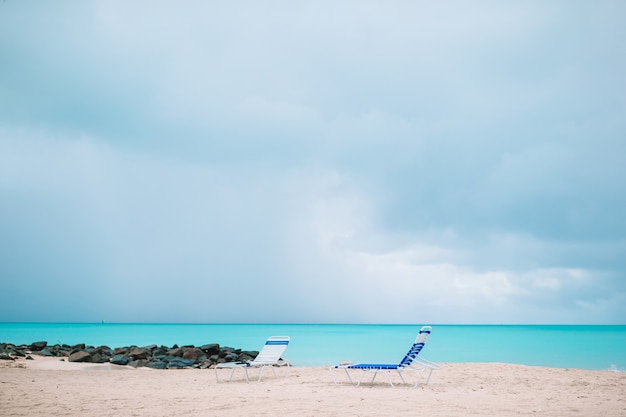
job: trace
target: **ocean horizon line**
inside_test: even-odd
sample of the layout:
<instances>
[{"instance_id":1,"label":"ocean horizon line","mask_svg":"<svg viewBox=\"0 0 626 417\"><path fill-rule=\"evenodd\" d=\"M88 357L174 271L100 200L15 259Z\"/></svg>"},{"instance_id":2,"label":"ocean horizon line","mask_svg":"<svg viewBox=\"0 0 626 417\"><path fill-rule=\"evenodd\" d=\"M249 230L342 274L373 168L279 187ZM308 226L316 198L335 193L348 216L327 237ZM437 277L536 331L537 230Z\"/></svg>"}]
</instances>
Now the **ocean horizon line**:
<instances>
[{"instance_id":1,"label":"ocean horizon line","mask_svg":"<svg viewBox=\"0 0 626 417\"><path fill-rule=\"evenodd\" d=\"M0 320L0 324L98 324L143 325L196 325L253 326L257 325L261 326L270 325L318 326L322 325L353 326L412 326L421 325L444 326L547 326L573 326L580 327L585 326L589 327L610 326L626 326L626 323L519 323L443 323L431 322L395 323L343 322L197 322L139 321L109 321L105 320L95 321L4 321Z\"/></svg>"}]
</instances>

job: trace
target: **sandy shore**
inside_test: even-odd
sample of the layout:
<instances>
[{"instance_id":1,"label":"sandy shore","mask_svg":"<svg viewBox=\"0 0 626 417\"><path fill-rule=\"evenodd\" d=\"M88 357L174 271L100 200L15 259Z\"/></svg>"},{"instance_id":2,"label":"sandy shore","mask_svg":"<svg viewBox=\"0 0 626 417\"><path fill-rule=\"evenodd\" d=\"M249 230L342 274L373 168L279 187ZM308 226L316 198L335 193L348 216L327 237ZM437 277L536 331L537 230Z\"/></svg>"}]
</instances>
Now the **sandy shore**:
<instances>
[{"instance_id":1,"label":"sandy shore","mask_svg":"<svg viewBox=\"0 0 626 417\"><path fill-rule=\"evenodd\" d=\"M238 380L217 384L213 370L160 370L62 362L57 358L37 358L33 361L0 361L0 416L300 416L509 416L530 415L553 416L626 416L626 373L558 369L502 364L449 364L434 373L429 385L416 388L401 386L392 388L379 376L375 384L356 387L349 385L343 375L338 374L338 385L334 385L328 367L292 367L288 378L274 376L269 371L260 382L245 383L240 372Z\"/></svg>"}]
</instances>

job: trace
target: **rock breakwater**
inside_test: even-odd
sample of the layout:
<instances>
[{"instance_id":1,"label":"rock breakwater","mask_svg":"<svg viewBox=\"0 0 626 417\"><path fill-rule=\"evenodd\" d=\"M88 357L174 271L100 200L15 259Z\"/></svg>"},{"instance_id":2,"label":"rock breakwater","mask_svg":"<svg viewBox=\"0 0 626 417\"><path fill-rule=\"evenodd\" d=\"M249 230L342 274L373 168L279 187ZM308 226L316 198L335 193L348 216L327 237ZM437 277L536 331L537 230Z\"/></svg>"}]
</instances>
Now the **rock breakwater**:
<instances>
[{"instance_id":1,"label":"rock breakwater","mask_svg":"<svg viewBox=\"0 0 626 417\"><path fill-rule=\"evenodd\" d=\"M55 357L72 362L103 363L109 363L120 366L143 367L158 369L169 369L192 368L206 369L216 364L226 362L247 361L252 360L258 355L258 351L246 351L213 343L198 346L190 345L181 346L175 345L171 347L154 345L142 346L129 346L112 348L104 345L95 347L83 344L70 345L62 344L48 345L47 341L38 341L27 345L17 345L9 343L0 343L0 360L15 360L19 358L32 359L32 355Z\"/></svg>"}]
</instances>

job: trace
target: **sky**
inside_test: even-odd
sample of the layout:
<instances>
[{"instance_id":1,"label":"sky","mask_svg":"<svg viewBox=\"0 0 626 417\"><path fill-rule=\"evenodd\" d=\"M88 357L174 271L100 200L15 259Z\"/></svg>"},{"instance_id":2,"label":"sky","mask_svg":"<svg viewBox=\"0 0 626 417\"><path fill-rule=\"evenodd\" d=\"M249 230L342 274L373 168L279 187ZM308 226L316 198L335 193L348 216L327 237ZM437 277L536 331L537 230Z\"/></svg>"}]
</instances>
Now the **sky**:
<instances>
[{"instance_id":1,"label":"sky","mask_svg":"<svg viewBox=\"0 0 626 417\"><path fill-rule=\"evenodd\" d=\"M626 3L622 1L313 1L4 1L0 5L0 321L247 323L447 323L626 324L626 76Z\"/></svg>"}]
</instances>

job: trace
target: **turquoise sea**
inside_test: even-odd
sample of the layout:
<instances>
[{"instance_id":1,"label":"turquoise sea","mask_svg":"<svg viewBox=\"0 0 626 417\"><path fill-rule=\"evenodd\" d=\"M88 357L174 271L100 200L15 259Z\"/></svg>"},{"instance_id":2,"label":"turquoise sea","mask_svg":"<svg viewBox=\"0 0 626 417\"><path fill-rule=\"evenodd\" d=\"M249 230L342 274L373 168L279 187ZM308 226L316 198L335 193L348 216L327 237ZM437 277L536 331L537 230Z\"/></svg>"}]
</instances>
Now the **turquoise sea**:
<instances>
[{"instance_id":1,"label":"turquoise sea","mask_svg":"<svg viewBox=\"0 0 626 417\"><path fill-rule=\"evenodd\" d=\"M106 345L113 347L133 345L142 346L153 344L170 346L175 345L216 343L246 350L259 350L269 335L287 335L291 337L291 343L284 356L296 366L313 366L332 365L342 361L371 362L398 362L410 347L422 325L280 324L139 324L105 323L0 323L0 342L23 344L44 340L51 344L70 344ZM566 368L576 368L598 370L626 371L626 325L433 325L433 332L423 352L424 357L437 362L498 362Z\"/></svg>"}]
</instances>

